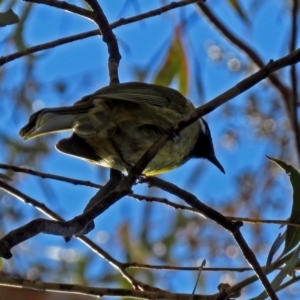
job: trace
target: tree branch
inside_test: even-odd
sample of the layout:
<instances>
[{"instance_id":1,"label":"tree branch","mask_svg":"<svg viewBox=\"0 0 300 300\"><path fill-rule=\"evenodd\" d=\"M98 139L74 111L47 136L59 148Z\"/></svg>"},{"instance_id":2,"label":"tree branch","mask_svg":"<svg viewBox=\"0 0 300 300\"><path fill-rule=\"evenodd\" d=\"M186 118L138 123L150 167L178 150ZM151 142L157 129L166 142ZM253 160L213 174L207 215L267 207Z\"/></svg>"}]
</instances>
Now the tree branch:
<instances>
[{"instance_id":1,"label":"tree branch","mask_svg":"<svg viewBox=\"0 0 300 300\"><path fill-rule=\"evenodd\" d=\"M203 203L192 194L180 188L175 185L165 181L159 178L153 177L149 177L144 180L152 186L158 187L178 197L183 200L188 204L199 211L199 213L221 225L221 226L232 234L245 257L248 263L253 269L260 280L270 298L273 300L279 300L269 281L261 267L253 252L244 239L240 231L240 227L244 224L240 221L235 222L224 216L217 211L208 206Z\"/></svg>"},{"instance_id":2,"label":"tree branch","mask_svg":"<svg viewBox=\"0 0 300 300\"><path fill-rule=\"evenodd\" d=\"M300 141L300 134L299 129L298 106L298 79L296 67L297 66L293 65L292 64L290 72L291 82L292 87L291 90L291 95L289 100L289 104L291 112L290 116L292 125L293 126L296 138L297 144L298 153L300 153ZM299 0L294 0L293 3L292 8L292 12L291 35L290 48L290 52L294 51L296 49L298 28L297 30L299 4Z\"/></svg>"},{"instance_id":3,"label":"tree branch","mask_svg":"<svg viewBox=\"0 0 300 300\"><path fill-rule=\"evenodd\" d=\"M72 236L84 228L88 223L99 215L109 207L124 196L131 192L131 187L135 181L136 175L141 173L146 166L169 139L174 135L165 135L152 145L149 149L137 163L127 177L124 177L118 188L107 195L83 214L67 222L60 222L60 227L55 226L59 233L65 236ZM219 106L233 98L269 76L272 73L283 67L294 64L300 61L300 49L299 49L276 61L270 61L270 63L254 74L243 80L235 86L206 104L198 108L193 112L185 117L176 125L172 128L176 135L183 129L200 117L212 111ZM15 245L15 240L12 241L13 234L22 241L25 235L24 226L8 234L0 240L0 251L3 257L8 257L11 255L10 251L11 245ZM272 289L269 282L259 266L246 250L244 253L257 273L271 299L277 299L276 295ZM232 232L239 243L244 243L243 237L239 233L238 228L241 224L232 222L223 216L218 215L227 227L226 228ZM47 220L43 220L39 229L44 231L50 229L49 225L51 221ZM4 182L1 182L1 188L8 191L7 186Z\"/></svg>"},{"instance_id":4,"label":"tree branch","mask_svg":"<svg viewBox=\"0 0 300 300\"><path fill-rule=\"evenodd\" d=\"M243 42L228 29L213 13L206 4L197 3L197 5L204 14L221 33L232 43L244 52L253 62L259 68L264 68L264 63L257 53L250 46ZM276 74L272 74L269 78L275 89L277 89L284 99L287 100L289 97L290 92L288 87L287 87L277 78Z\"/></svg>"},{"instance_id":5,"label":"tree branch","mask_svg":"<svg viewBox=\"0 0 300 300\"><path fill-rule=\"evenodd\" d=\"M144 168L171 137L173 137L173 134L168 135L166 134L151 146L133 168L134 171L129 172L128 176L123 179L119 187L114 191L113 191L101 200L101 203L98 203L90 208L83 214L65 223L62 226L60 233L66 236L70 236L76 234L79 230L83 228L92 220L125 195L131 193L131 185L135 182L136 174L141 174ZM172 128L175 134L179 134L179 132L200 117L212 111L219 106L233 98L251 87L263 79L268 77L272 73L283 67L299 62L300 58L300 48L290 54L276 61L272 61L262 69L242 81L235 86L206 104L198 108L193 112L181 120L177 125Z\"/></svg>"},{"instance_id":6,"label":"tree branch","mask_svg":"<svg viewBox=\"0 0 300 300\"><path fill-rule=\"evenodd\" d=\"M39 177L43 179L51 179L60 181L70 183L74 185L80 185L100 189L104 186L90 181L83 180L62 176L48 173L36 171L31 169L4 164L0 164L0 169L11 170L17 172L28 174ZM197 210L189 206L184 205L173 202L165 198L144 195L133 193L129 193L128 196L134 199L141 201L162 203L177 210L179 209L195 213L203 217ZM272 219L255 219L251 218L230 216L225 216L234 221L241 221L245 223L254 224L273 224L284 225L289 226L300 227L300 224L292 223L288 221L284 220Z\"/></svg>"},{"instance_id":7,"label":"tree branch","mask_svg":"<svg viewBox=\"0 0 300 300\"><path fill-rule=\"evenodd\" d=\"M183 118L179 123L169 130L170 133L164 135L150 147L136 164L134 167L137 173L141 173L147 165L155 156L158 152L165 144L169 140L174 136L178 135L180 131L197 120L198 118L203 116L211 112L217 108L255 85L262 80L267 78L274 72L280 69L290 65L298 63L300 60L300 48L282 58L275 61L271 60L268 64L258 71L247 78L239 82L236 86L229 89L220 95L216 97L207 103L201 106L196 109L191 113Z\"/></svg>"},{"instance_id":8,"label":"tree branch","mask_svg":"<svg viewBox=\"0 0 300 300\"><path fill-rule=\"evenodd\" d=\"M159 299L178 300L176 299L185 300L191 300L191 294L175 293L171 293L164 291L144 291L124 289L112 288L104 288L85 286L72 284L68 284L44 282L35 280L34 281L18 278L10 278L1 276L0 279L0 286L10 286L20 288L24 288L36 290L41 291L48 291L64 293L70 294L77 294L95 297L100 298L107 296L121 297L125 297L141 299ZM221 293L213 295L193 295L193 300L211 300L226 299L224 298L219 298Z\"/></svg>"},{"instance_id":9,"label":"tree branch","mask_svg":"<svg viewBox=\"0 0 300 300\"><path fill-rule=\"evenodd\" d=\"M130 282L135 289L158 291L162 291L161 290L144 283L136 279L132 276L126 271L126 265L115 259L109 254L91 240L85 236L77 236L75 237L104 259L112 266L118 270L122 274L124 278ZM60 216L54 212L45 205L21 192L0 180L0 188L4 190L18 199L24 202L33 206L38 210L53 220L64 222L65 220ZM10 249L15 245L19 243L15 241L20 237L18 236L19 229L10 232L11 240L11 244L5 249L2 248L1 239L0 242L0 252L6 254L3 257L9 258L11 256ZM39 219L39 220L50 221L50 220ZM39 222L37 222L37 223L39 227ZM16 235L13 234L16 233Z\"/></svg>"},{"instance_id":10,"label":"tree branch","mask_svg":"<svg viewBox=\"0 0 300 300\"><path fill-rule=\"evenodd\" d=\"M243 42L228 29L213 13L208 7L208 6L204 4L198 3L198 7L204 14L216 27L226 38L240 49L256 64L258 68L263 68L264 64L262 60L254 50L250 46ZM292 98L291 92L289 88L283 84L276 74L271 74L269 77L270 82L272 83L274 88L280 93L284 101L285 106L292 126L296 142L297 147L296 147L298 155L298 159L300 159L300 135L298 125L294 120L294 111L295 111L291 105L291 96Z\"/></svg>"},{"instance_id":11,"label":"tree branch","mask_svg":"<svg viewBox=\"0 0 300 300\"><path fill-rule=\"evenodd\" d=\"M104 186L88 181L84 180L80 180L63 176L48 173L36 171L31 169L20 167L16 167L18 166L4 164L0 163L0 169L11 170L15 172L18 172L33 175L39 177L43 179L47 179L46 178L60 181L70 183L76 185L82 185L99 189L103 187Z\"/></svg>"},{"instance_id":12,"label":"tree branch","mask_svg":"<svg viewBox=\"0 0 300 300\"><path fill-rule=\"evenodd\" d=\"M93 19L93 13L90 11L77 6L64 1L50 0L23 0L24 2L28 2L33 3L42 4L57 8L68 11L75 14L85 17L89 19Z\"/></svg>"},{"instance_id":13,"label":"tree branch","mask_svg":"<svg viewBox=\"0 0 300 300\"><path fill-rule=\"evenodd\" d=\"M101 32L103 37L103 41L107 44L109 57L108 62L109 75L110 81L110 85L119 83L118 70L119 63L121 58L118 45L117 40L113 32L103 11L97 0L85 0L89 5L92 9L94 14L93 20L98 26Z\"/></svg>"},{"instance_id":14,"label":"tree branch","mask_svg":"<svg viewBox=\"0 0 300 300\"><path fill-rule=\"evenodd\" d=\"M66 10L79 15L86 17L95 22L98 26L103 37L103 41L107 44L109 57L108 62L109 76L110 80L110 84L115 84L119 83L118 72L118 68L121 57L115 35L114 35L105 15L101 7L96 0L86 0L86 1L93 11L91 13L90 11L76 6L68 3L64 1L50 0L26 0L24 1L43 4L61 9Z\"/></svg>"},{"instance_id":15,"label":"tree branch","mask_svg":"<svg viewBox=\"0 0 300 300\"><path fill-rule=\"evenodd\" d=\"M59 39L46 43L34 46L22 51L20 51L11 54L4 57L0 57L0 66L4 65L4 64L27 55L59 46L65 44L87 38L94 36L101 35L101 33L98 29L82 33ZM109 25L113 29L122 26L140 21L149 18L160 15L170 10L184 6L188 5L195 2L199 2L199 0L195 1L185 1L173 2L167 5L161 7L157 9L146 12L139 15L127 18L122 18L115 22Z\"/></svg>"}]
</instances>

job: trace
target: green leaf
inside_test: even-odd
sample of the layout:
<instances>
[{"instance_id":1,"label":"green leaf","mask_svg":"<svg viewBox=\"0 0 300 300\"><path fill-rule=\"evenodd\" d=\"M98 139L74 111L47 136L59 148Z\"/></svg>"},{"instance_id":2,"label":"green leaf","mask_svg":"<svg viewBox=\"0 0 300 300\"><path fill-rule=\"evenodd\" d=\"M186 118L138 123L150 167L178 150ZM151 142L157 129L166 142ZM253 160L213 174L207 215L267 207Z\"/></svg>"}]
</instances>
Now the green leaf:
<instances>
[{"instance_id":1,"label":"green leaf","mask_svg":"<svg viewBox=\"0 0 300 300\"><path fill-rule=\"evenodd\" d=\"M169 86L174 79L179 79L179 90L183 95L187 95L188 85L188 64L183 44L181 38L180 31L178 28L175 33L174 37L164 61L162 65L155 78L154 83L160 85Z\"/></svg>"},{"instance_id":2,"label":"green leaf","mask_svg":"<svg viewBox=\"0 0 300 300\"><path fill-rule=\"evenodd\" d=\"M27 48L25 44L23 35L24 25L31 11L33 6L32 3L27 4L29 5L25 5L23 10L20 14L20 20L17 25L15 31L13 35L14 40L19 51L25 50ZM28 57L32 57L32 54L28 56Z\"/></svg>"},{"instance_id":3,"label":"green leaf","mask_svg":"<svg viewBox=\"0 0 300 300\"><path fill-rule=\"evenodd\" d=\"M239 15L243 20L250 24L250 23L244 11L240 5L238 0L228 0L229 3Z\"/></svg>"},{"instance_id":4,"label":"green leaf","mask_svg":"<svg viewBox=\"0 0 300 300\"><path fill-rule=\"evenodd\" d=\"M289 220L290 223L300 224L300 175L298 171L292 166L288 164L281 160L269 157L268 158L273 161L281 167L287 173L290 178L291 183L293 188L293 202L291 214ZM300 228L293 226L287 226L286 237L285 242L285 246L284 250L282 254L283 255L290 251L296 246L297 246L300 240Z\"/></svg>"},{"instance_id":5,"label":"green leaf","mask_svg":"<svg viewBox=\"0 0 300 300\"><path fill-rule=\"evenodd\" d=\"M287 261L285 265L271 282L272 288L276 291L280 286L280 285L285 278L286 280L287 275L291 273L295 268L295 267L299 262L299 250L300 246L299 244L296 250L295 248L295 250L289 261ZM263 300L267 298L268 296L266 292L264 291L258 296L249 300Z\"/></svg>"},{"instance_id":6,"label":"green leaf","mask_svg":"<svg viewBox=\"0 0 300 300\"><path fill-rule=\"evenodd\" d=\"M6 174L0 173L0 180L11 180L9 181L13 180L6 175Z\"/></svg>"},{"instance_id":7,"label":"green leaf","mask_svg":"<svg viewBox=\"0 0 300 300\"><path fill-rule=\"evenodd\" d=\"M19 17L14 13L12 9L9 9L8 11L0 13L0 27L4 27L8 25L14 24L19 22Z\"/></svg>"},{"instance_id":8,"label":"green leaf","mask_svg":"<svg viewBox=\"0 0 300 300\"><path fill-rule=\"evenodd\" d=\"M276 239L272 245L268 255L267 261L266 265L268 266L272 263L273 259L273 258L275 254L281 246L285 240L286 238L286 230L283 234L281 233L280 232Z\"/></svg>"}]
</instances>

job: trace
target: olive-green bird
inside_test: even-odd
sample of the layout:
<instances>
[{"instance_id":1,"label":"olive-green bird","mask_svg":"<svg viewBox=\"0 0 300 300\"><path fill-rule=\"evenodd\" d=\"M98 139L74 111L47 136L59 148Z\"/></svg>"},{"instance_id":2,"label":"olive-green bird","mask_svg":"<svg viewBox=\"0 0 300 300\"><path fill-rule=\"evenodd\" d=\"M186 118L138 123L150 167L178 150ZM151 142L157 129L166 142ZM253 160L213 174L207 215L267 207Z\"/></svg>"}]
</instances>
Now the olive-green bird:
<instances>
[{"instance_id":1,"label":"olive-green bird","mask_svg":"<svg viewBox=\"0 0 300 300\"><path fill-rule=\"evenodd\" d=\"M176 90L158 85L134 82L129 82L103 88L83 98L72 106L55 108L45 108L33 114L26 125L20 130L20 134L25 140L51 133L68 130L73 130L73 136L58 141L56 148L61 152L78 157L99 165L121 171L130 170L154 142L186 115L195 109L192 103ZM223 167L216 158L208 125L204 119L200 119L181 131L178 137L169 140L156 156L148 165L142 173L146 175L154 175L166 172L181 165L191 158L206 158L225 173Z\"/></svg>"}]
</instances>

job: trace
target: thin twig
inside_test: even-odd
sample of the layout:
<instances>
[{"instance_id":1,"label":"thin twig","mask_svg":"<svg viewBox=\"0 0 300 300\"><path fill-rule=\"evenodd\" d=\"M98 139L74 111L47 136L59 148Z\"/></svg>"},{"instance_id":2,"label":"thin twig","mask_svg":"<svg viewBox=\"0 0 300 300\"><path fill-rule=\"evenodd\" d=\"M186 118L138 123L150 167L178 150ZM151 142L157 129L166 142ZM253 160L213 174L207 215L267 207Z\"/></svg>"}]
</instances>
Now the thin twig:
<instances>
[{"instance_id":1,"label":"thin twig","mask_svg":"<svg viewBox=\"0 0 300 300\"><path fill-rule=\"evenodd\" d=\"M208 6L204 4L198 3L197 5L204 14L221 33L232 43L244 52L253 62L259 68L263 68L264 63L255 50L253 50L250 46L245 43L241 41L241 39L236 36L215 16ZM293 129L293 134L294 132L297 147L298 159L300 159L300 135L298 127L298 123L294 122L294 110L290 103L291 92L289 88L283 84L276 74L271 74L268 78L272 84L275 89L280 93L283 99L285 104L286 110L290 118Z\"/></svg>"},{"instance_id":2,"label":"thin twig","mask_svg":"<svg viewBox=\"0 0 300 300\"><path fill-rule=\"evenodd\" d=\"M155 265L143 264L135 262L132 262L128 263L124 263L124 266L126 266L126 268L145 269L153 270L161 270L180 271L199 271L199 266L197 267L181 267L177 266L161 265ZM202 271L212 271L216 272L223 271L240 272L240 273L248 271L252 271L253 273L253 268L247 267L242 268L242 267L238 268L222 267L203 267Z\"/></svg>"},{"instance_id":3,"label":"thin twig","mask_svg":"<svg viewBox=\"0 0 300 300\"><path fill-rule=\"evenodd\" d=\"M70 221L59 224L61 226L55 229L61 234L66 235L75 234L93 219L95 218L113 204L124 196L130 193L130 189L136 179L136 174L142 172L145 167L169 139L171 136L165 135L155 143L150 148L143 156L133 168L134 171L129 172L128 176L124 178L117 190L112 192L102 199L101 203L98 203L83 214L74 218ZM217 97L208 103L202 106L181 120L173 129L175 133L179 133L183 129L203 115L212 111L219 106L233 98L237 95L248 89L263 79L268 77L272 73L283 67L299 62L300 58L300 49L299 49L276 61L272 61L265 67L241 82L221 95ZM272 288L268 280L262 271L254 255L250 255L250 251L243 251L247 259L255 270L259 278L263 284L271 299L278 299ZM19 236L20 241L23 241L24 233L27 233L24 227L11 232L1 239L1 244L2 252L5 256L10 254L9 250ZM234 223L215 211L218 217L218 221L229 230L233 233L240 246L244 244L245 250L247 245L240 234L238 228L238 224L234 225ZM199 205L198 199L190 198L195 200L191 205ZM13 244L10 242L13 237L15 239ZM47 223L44 221L43 227ZM37 233L35 228L34 234Z\"/></svg>"},{"instance_id":4,"label":"thin twig","mask_svg":"<svg viewBox=\"0 0 300 300\"><path fill-rule=\"evenodd\" d=\"M273 288L260 265L253 252L244 239L240 231L240 227L242 226L242 222L234 222L227 218L221 214L203 203L192 194L180 188L175 185L158 178L153 177L149 177L144 180L152 186L156 186L170 193L175 195L183 200L208 218L214 221L230 232L231 232L249 265L251 266L260 280L270 298L273 300L279 300Z\"/></svg>"},{"instance_id":5,"label":"thin twig","mask_svg":"<svg viewBox=\"0 0 300 300\"><path fill-rule=\"evenodd\" d=\"M294 254L294 252L289 253L289 254L274 262L266 268L264 269L265 273L265 274L269 274L275 270L276 270L289 261ZM233 293L239 292L240 291L247 286L248 286L258 280L258 277L255 275L253 275L232 286L231 291Z\"/></svg>"},{"instance_id":6,"label":"thin twig","mask_svg":"<svg viewBox=\"0 0 300 300\"><path fill-rule=\"evenodd\" d=\"M76 238L85 244L93 251L104 259L121 273L125 279L127 279L134 287L145 290L157 290L157 289L141 282L137 280L133 277L126 271L126 267L122 263L115 259L108 253L95 243L85 236L76 236ZM60 221L65 221L61 216L54 212L44 204L34 199L23 193L11 186L4 183L0 179L0 188L6 190L7 192L23 202L31 205L48 217L53 220Z\"/></svg>"},{"instance_id":7,"label":"thin twig","mask_svg":"<svg viewBox=\"0 0 300 300\"><path fill-rule=\"evenodd\" d=\"M250 46L243 42L229 30L229 28L217 18L209 8L208 5L199 3L197 5L204 14L212 23L222 34L224 36L232 43L244 52L255 64L259 68L264 68L264 63L255 50L253 50ZM273 85L280 93L284 99L289 99L289 89L277 78L276 74L272 74L269 79Z\"/></svg>"},{"instance_id":8,"label":"thin twig","mask_svg":"<svg viewBox=\"0 0 300 300\"><path fill-rule=\"evenodd\" d=\"M277 291L280 291L288 287L289 287L293 284L299 281L300 281L300 276L296 276L291 279L285 282L277 288Z\"/></svg>"},{"instance_id":9,"label":"thin twig","mask_svg":"<svg viewBox=\"0 0 300 300\"><path fill-rule=\"evenodd\" d=\"M15 172L25 173L28 174L36 176L41 178L46 179L46 178L60 181L70 183L76 185L81 185L100 189L104 186L88 181L76 179L58 175L42 172L36 171L28 168L13 166L15 165L9 165L0 163L0 169L11 170Z\"/></svg>"},{"instance_id":10,"label":"thin twig","mask_svg":"<svg viewBox=\"0 0 300 300\"><path fill-rule=\"evenodd\" d=\"M81 180L63 176L42 172L36 171L28 168L18 167L13 165L1 164L0 162L0 169L11 170L15 172L18 172L33 175L39 177L43 179L51 179L59 181L64 182L70 183L74 185L80 185L99 189L104 186L90 181ZM192 212L204 217L198 210L191 207L173 202L165 198L156 197L132 193L127 195L139 201L155 202L164 204L175 209L179 209ZM234 221L241 221L245 223L254 224L273 224L291 226L296 227L300 227L300 224L292 223L288 221L284 220L270 219L254 219L245 217L227 216L226 217Z\"/></svg>"},{"instance_id":11,"label":"thin twig","mask_svg":"<svg viewBox=\"0 0 300 300\"><path fill-rule=\"evenodd\" d=\"M176 293L172 293L164 291L144 291L124 289L112 288L104 288L85 286L72 284L68 284L45 282L34 280L34 281L18 278L10 278L2 276L0 278L0 286L6 286L31 289L44 292L47 291L63 293L66 293L70 295L75 294L88 296L100 298L107 296L132 298L143 299L163 299L176 300L180 299L185 300L190 300L190 294ZM199 295L195 294L193 299L202 300L217 300L220 294L212 295L208 296L204 295Z\"/></svg>"},{"instance_id":12,"label":"thin twig","mask_svg":"<svg viewBox=\"0 0 300 300\"><path fill-rule=\"evenodd\" d=\"M169 206L175 209L179 209L192 212L197 214L205 218L206 217L202 214L196 209L192 207L176 203L173 202L165 198L154 197L150 196L135 194L128 194L128 196L141 201L154 202L161 203ZM296 227L300 227L300 224L294 223L289 223L291 222L285 220L267 219L255 219L244 217L226 216L227 218L232 220L233 221L240 221L245 223L256 224L274 224L290 226Z\"/></svg>"},{"instance_id":13,"label":"thin twig","mask_svg":"<svg viewBox=\"0 0 300 300\"><path fill-rule=\"evenodd\" d=\"M3 57L0 57L0 66L1 66L9 62L27 55L59 46L65 44L94 36L101 35L101 33L98 29L63 38L53 41L31 47L22 51L19 51ZM140 21L149 18L154 17L173 9L188 5L195 2L200 2L199 1L185 1L173 2L169 4L154 10L152 10L142 14L127 18L122 18L117 21L110 24L111 29L113 29L122 26Z\"/></svg>"},{"instance_id":14,"label":"thin twig","mask_svg":"<svg viewBox=\"0 0 300 300\"><path fill-rule=\"evenodd\" d=\"M98 26L103 36L103 40L107 45L109 57L108 62L108 66L110 82L110 85L119 83L118 69L121 58L118 45L117 40L114 34L102 9L97 0L85 0L89 5L92 9L94 14L93 20Z\"/></svg>"},{"instance_id":15,"label":"thin twig","mask_svg":"<svg viewBox=\"0 0 300 300\"><path fill-rule=\"evenodd\" d=\"M64 1L50 0L26 0L24 1L48 5L54 7L72 12L73 13L86 17L95 22L98 26L101 33L103 37L103 41L107 44L109 57L108 62L109 76L110 80L110 84L115 84L119 83L118 72L118 68L121 57L115 35L114 35L105 15L99 4L96 0L86 0L86 1L92 9L92 12L88 10L81 8Z\"/></svg>"},{"instance_id":16,"label":"thin twig","mask_svg":"<svg viewBox=\"0 0 300 300\"><path fill-rule=\"evenodd\" d=\"M42 4L54 7L71 12L72 13L85 17L89 19L93 19L93 13L90 11L77 6L64 1L50 0L22 0L26 2Z\"/></svg>"},{"instance_id":17,"label":"thin twig","mask_svg":"<svg viewBox=\"0 0 300 300\"><path fill-rule=\"evenodd\" d=\"M300 49L297 49L288 55L275 61L271 60L268 64L258 71L247 78L241 81L236 85L207 103L197 108L193 112L186 116L180 121L174 127L169 130L169 134L165 134L160 138L147 150L134 167L137 173L141 173L147 165L155 156L160 150L174 135L178 135L180 131L194 122L199 118L211 112L217 108L255 85L262 80L267 78L274 72L284 67L294 64L298 63L300 60Z\"/></svg>"},{"instance_id":18,"label":"thin twig","mask_svg":"<svg viewBox=\"0 0 300 300\"><path fill-rule=\"evenodd\" d=\"M300 140L299 123L298 114L298 81L297 70L295 65L292 65L291 68L290 72L291 82L292 87L289 102L291 113L291 122L292 122L296 138L297 141ZM292 12L291 35L290 48L290 52L294 51L296 49L298 30L298 25L297 27L298 20L299 0L295 0L291 2L293 3L292 7ZM297 142L297 146L298 150L297 152L300 153L300 143Z\"/></svg>"},{"instance_id":19,"label":"thin twig","mask_svg":"<svg viewBox=\"0 0 300 300\"><path fill-rule=\"evenodd\" d=\"M97 30L93 30L91 31L90 31L74 35L49 42L41 44L28 48L24 50L13 53L3 57L0 57L0 66L1 66L16 59L26 56L30 54L45 50L54 48L58 46L76 41L90 37L96 36L102 34Z\"/></svg>"}]
</instances>

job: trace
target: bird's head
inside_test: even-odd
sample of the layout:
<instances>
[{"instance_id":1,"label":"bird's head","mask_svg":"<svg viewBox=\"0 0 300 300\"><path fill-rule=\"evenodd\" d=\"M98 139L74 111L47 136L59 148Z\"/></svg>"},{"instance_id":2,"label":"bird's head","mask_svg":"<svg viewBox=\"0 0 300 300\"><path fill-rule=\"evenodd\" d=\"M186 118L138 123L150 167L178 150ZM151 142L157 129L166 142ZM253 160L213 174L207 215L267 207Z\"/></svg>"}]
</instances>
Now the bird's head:
<instances>
[{"instance_id":1,"label":"bird's head","mask_svg":"<svg viewBox=\"0 0 300 300\"><path fill-rule=\"evenodd\" d=\"M193 158L203 158L208 160L216 166L221 172L225 173L225 170L216 157L214 151L214 147L212 141L212 139L209 127L207 123L204 119L201 118L199 119L200 123L200 129L197 141L191 154L192 159Z\"/></svg>"}]
</instances>

